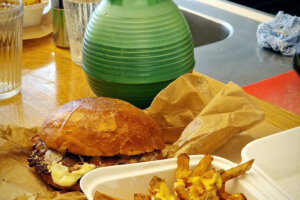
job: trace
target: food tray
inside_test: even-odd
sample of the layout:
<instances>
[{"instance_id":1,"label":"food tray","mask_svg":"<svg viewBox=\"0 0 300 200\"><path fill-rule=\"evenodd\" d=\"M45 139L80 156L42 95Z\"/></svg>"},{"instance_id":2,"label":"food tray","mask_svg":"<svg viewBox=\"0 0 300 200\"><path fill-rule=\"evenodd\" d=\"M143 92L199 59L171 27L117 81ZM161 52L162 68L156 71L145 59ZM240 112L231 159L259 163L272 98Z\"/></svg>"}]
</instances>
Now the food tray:
<instances>
[{"instance_id":1,"label":"food tray","mask_svg":"<svg viewBox=\"0 0 300 200\"><path fill-rule=\"evenodd\" d=\"M295 128L291 129L272 135L256 140L246 145L242 151L242 156L243 160L248 160L255 157L255 161L253 165L254 168L258 168L264 171L269 176L284 190L291 196L291 199L300 199L300 192L299 188L300 184L300 126Z\"/></svg>"},{"instance_id":2,"label":"food tray","mask_svg":"<svg viewBox=\"0 0 300 200\"><path fill-rule=\"evenodd\" d=\"M83 191L89 200L92 200L94 193L98 190L103 193L128 200L133 198L134 193L141 193L148 194L149 182L154 175L165 179L170 189L171 188L175 180L174 174L177 167L177 158L170 159L132 164L126 165L122 165L100 168L91 171L82 177L80 184ZM255 199L269 199L276 200L289 199L289 196L284 192L269 178L262 172L257 172L252 168L248 173L233 180L228 181L226 184L226 191L233 193L242 192L246 196L248 200ZM214 156L215 157L211 165L217 169L227 169L237 165L223 158ZM190 165L191 169L197 165L197 164L203 156L201 155L190 156Z\"/></svg>"}]
</instances>

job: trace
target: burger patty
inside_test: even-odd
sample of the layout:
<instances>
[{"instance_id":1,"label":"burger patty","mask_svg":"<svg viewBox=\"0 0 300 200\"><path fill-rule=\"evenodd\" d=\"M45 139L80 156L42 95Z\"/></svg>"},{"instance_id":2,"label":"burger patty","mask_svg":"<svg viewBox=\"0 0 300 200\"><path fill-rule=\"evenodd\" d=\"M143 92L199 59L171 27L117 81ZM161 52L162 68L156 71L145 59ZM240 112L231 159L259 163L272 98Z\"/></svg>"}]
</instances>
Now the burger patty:
<instances>
[{"instance_id":1,"label":"burger patty","mask_svg":"<svg viewBox=\"0 0 300 200\"><path fill-rule=\"evenodd\" d=\"M92 164L95 164L96 167L103 167L105 166L116 165L134 163L141 162L150 161L162 159L161 151L157 151L136 155L128 156L122 155L118 155L111 157L104 157L100 156L96 157L86 156L81 156L69 153L63 154L49 148L47 146L41 139L41 138L37 136L32 139L34 143L32 152L28 158L29 166L31 167L35 167L38 173L43 174L50 174L47 166L55 162L61 162L64 166L68 167L70 172L72 171L72 167L78 164L83 164L84 162Z\"/></svg>"}]
</instances>

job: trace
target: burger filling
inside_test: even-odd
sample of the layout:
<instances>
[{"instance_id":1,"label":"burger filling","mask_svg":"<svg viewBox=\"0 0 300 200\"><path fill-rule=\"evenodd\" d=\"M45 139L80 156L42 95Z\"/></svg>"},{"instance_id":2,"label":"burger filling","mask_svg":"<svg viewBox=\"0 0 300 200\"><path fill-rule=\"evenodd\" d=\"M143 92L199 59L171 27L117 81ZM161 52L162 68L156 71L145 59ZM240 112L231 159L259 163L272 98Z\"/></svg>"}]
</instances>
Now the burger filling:
<instances>
[{"instance_id":1,"label":"burger filling","mask_svg":"<svg viewBox=\"0 0 300 200\"><path fill-rule=\"evenodd\" d=\"M47 147L45 143L38 137L33 139L34 143L33 150L28 159L29 165L31 167L35 167L38 173L42 174L51 175L54 183L61 186L70 186L76 183L84 174L93 169L97 167L101 167L105 166L125 164L149 161L157 160L162 158L160 151L156 151L142 154L129 156L123 155L118 155L111 157L104 157L100 156L96 157L86 156L82 156L69 153L61 153L51 149Z\"/></svg>"},{"instance_id":2,"label":"burger filling","mask_svg":"<svg viewBox=\"0 0 300 200\"><path fill-rule=\"evenodd\" d=\"M55 163L57 162L53 162L52 165L48 165L48 169L51 173L51 177L52 177L54 183L61 186L70 186L77 182L80 178L82 176L89 171L95 168L95 165L93 164L84 163L79 165L78 164L74 165L73 170L70 172L68 167L64 166L61 162Z\"/></svg>"}]
</instances>

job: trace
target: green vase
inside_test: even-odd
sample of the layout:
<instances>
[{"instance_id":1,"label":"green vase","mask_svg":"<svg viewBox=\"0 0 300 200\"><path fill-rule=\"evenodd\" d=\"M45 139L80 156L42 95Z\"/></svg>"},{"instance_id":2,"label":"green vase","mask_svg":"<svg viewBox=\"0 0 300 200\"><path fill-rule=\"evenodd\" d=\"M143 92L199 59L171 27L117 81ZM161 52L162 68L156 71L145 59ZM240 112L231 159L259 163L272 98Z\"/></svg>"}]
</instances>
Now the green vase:
<instances>
[{"instance_id":1,"label":"green vase","mask_svg":"<svg viewBox=\"0 0 300 200\"><path fill-rule=\"evenodd\" d=\"M149 106L151 102L158 92L179 76L192 71L195 64L193 49L192 37L188 26L184 17L176 5L172 0L102 0L94 12L88 24L84 38L82 60L82 67L86 74L90 86L97 96L108 96L125 100L141 108Z\"/></svg>"}]
</instances>

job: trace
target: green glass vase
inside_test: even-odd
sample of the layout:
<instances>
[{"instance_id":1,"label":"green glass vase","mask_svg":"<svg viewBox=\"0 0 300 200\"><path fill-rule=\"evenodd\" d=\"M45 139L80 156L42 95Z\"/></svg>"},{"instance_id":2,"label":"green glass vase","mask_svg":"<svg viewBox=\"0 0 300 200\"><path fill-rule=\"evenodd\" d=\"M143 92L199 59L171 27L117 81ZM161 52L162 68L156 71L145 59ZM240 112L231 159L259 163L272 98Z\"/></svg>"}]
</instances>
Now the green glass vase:
<instances>
[{"instance_id":1,"label":"green glass vase","mask_svg":"<svg viewBox=\"0 0 300 200\"><path fill-rule=\"evenodd\" d=\"M195 64L192 37L187 22L175 3L171 0L102 0L94 12L87 27L84 38L82 53L82 67L86 74L88 82L95 94L99 96L107 96L122 99L142 108L148 107L156 95L173 80L182 75L193 70Z\"/></svg>"}]
</instances>

